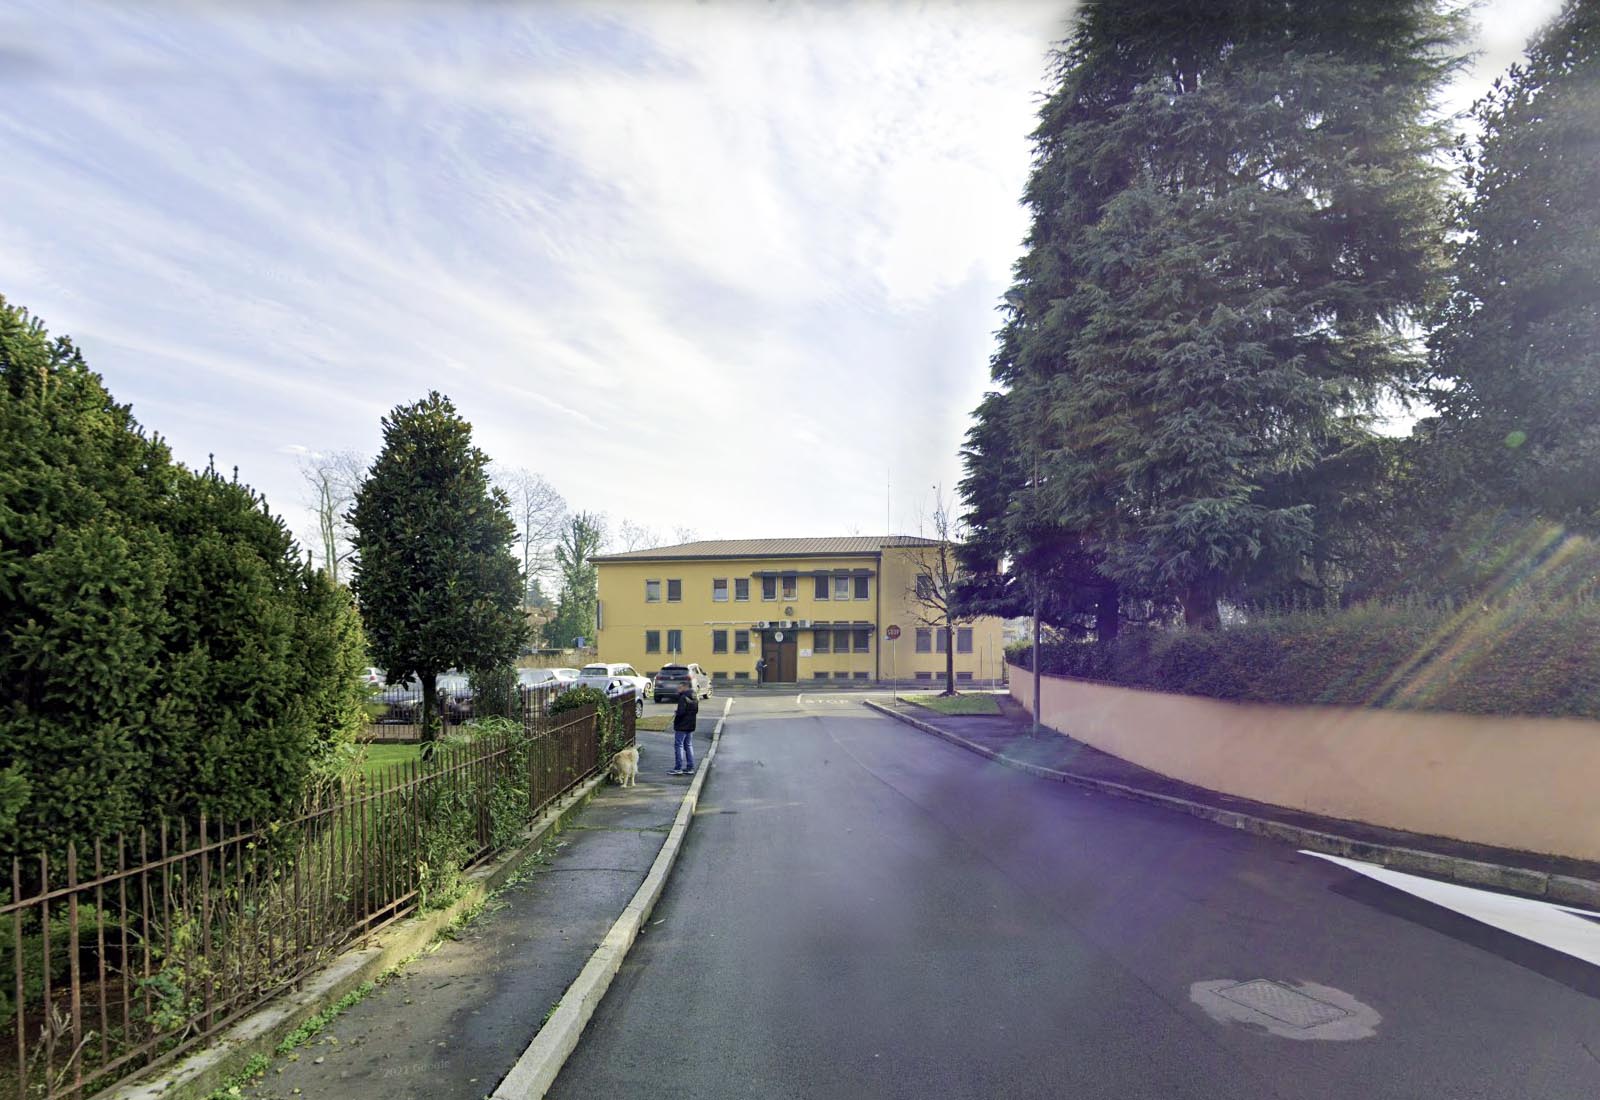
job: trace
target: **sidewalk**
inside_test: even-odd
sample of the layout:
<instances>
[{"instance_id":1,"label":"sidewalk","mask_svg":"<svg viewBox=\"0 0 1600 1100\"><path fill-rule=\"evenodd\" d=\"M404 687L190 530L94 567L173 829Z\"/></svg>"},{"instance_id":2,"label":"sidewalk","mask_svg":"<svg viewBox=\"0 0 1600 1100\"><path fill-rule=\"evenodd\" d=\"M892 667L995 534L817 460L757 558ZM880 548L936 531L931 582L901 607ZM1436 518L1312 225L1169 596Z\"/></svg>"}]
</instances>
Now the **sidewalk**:
<instances>
[{"instance_id":1,"label":"sidewalk","mask_svg":"<svg viewBox=\"0 0 1600 1100\"><path fill-rule=\"evenodd\" d=\"M268 1100L389 1100L396 1097L473 1100L489 1095L514 1064L639 888L661 848L692 778L671 776L672 735L641 731L639 784L632 788L604 787L568 828L475 918L449 939L442 939L292 1053L274 1055L263 1076L241 1090L243 1096ZM703 722L695 740L697 763L709 744L712 723Z\"/></svg>"},{"instance_id":2,"label":"sidewalk","mask_svg":"<svg viewBox=\"0 0 1600 1100\"><path fill-rule=\"evenodd\" d=\"M1109 783L1132 790L1111 792L1157 801L1242 828L1264 823L1270 827L1253 829L1308 847L1323 848L1322 838L1353 841L1341 854L1463 881L1483 882L1511 890L1592 906L1600 894L1600 864L1562 857L1493 847L1318 815L1222 794L1156 773L1046 728L1037 739L1031 735L1032 720L1027 711L1009 696L1000 696L1000 716L950 716L908 703L868 705L935 730L941 735L1017 767L1047 769L1051 776L1106 790ZM1254 820L1248 823L1235 820L1236 814Z\"/></svg>"}]
</instances>

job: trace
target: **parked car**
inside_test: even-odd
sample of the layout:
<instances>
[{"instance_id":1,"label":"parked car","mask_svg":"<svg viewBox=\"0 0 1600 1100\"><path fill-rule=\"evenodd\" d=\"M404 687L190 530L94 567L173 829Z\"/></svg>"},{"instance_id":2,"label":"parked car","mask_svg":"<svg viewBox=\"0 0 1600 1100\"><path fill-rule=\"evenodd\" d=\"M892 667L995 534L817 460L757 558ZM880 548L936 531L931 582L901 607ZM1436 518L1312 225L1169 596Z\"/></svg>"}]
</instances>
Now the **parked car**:
<instances>
[{"instance_id":1,"label":"parked car","mask_svg":"<svg viewBox=\"0 0 1600 1100\"><path fill-rule=\"evenodd\" d=\"M570 686L579 678L579 670L574 668L518 668L517 675L519 686L525 688L542 688L553 684L561 691Z\"/></svg>"},{"instance_id":2,"label":"parked car","mask_svg":"<svg viewBox=\"0 0 1600 1100\"><path fill-rule=\"evenodd\" d=\"M376 720L379 724L399 724L410 725L420 723L423 693L420 681L414 678L402 684L382 687L372 700L385 708ZM468 677L459 673L443 673L436 678L437 702L441 715L448 723L459 724L472 717L472 694Z\"/></svg>"},{"instance_id":3,"label":"parked car","mask_svg":"<svg viewBox=\"0 0 1600 1100\"><path fill-rule=\"evenodd\" d=\"M630 665L618 663L600 663L583 666L574 686L585 686L604 691L608 697L615 699L631 691L636 694L636 703L639 713L643 713L646 698L651 695L651 682L649 678L640 674Z\"/></svg>"},{"instance_id":4,"label":"parked car","mask_svg":"<svg viewBox=\"0 0 1600 1100\"><path fill-rule=\"evenodd\" d=\"M658 703L674 700L684 684L690 684L695 694L700 698L710 698L712 694L712 678L697 664L665 664L654 676L652 692L654 701Z\"/></svg>"}]
</instances>

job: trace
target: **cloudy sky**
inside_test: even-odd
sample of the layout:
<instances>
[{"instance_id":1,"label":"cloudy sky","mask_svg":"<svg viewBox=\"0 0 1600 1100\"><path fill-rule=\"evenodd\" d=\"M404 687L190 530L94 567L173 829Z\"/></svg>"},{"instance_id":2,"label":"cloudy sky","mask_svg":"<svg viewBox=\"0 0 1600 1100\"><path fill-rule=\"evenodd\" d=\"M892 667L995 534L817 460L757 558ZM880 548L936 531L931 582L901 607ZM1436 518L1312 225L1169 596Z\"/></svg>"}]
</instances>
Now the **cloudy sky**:
<instances>
[{"instance_id":1,"label":"cloudy sky","mask_svg":"<svg viewBox=\"0 0 1600 1100\"><path fill-rule=\"evenodd\" d=\"M310 529L297 465L307 451L378 450L383 413L436 387L453 398L494 460L544 473L572 504L663 531L688 526L704 537L874 533L884 529L887 477L894 529L915 531L936 483L953 487L967 413L984 390L997 302L1026 226L1019 202L1047 48L1065 32L1067 5L1022 0L957 3L407 3L391 0L203 5L0 1L0 293L76 339L114 392L187 463L237 467L301 533ZM1491 0L1481 8L1483 59L1451 96L1460 109L1515 55L1558 0Z\"/></svg>"}]
</instances>

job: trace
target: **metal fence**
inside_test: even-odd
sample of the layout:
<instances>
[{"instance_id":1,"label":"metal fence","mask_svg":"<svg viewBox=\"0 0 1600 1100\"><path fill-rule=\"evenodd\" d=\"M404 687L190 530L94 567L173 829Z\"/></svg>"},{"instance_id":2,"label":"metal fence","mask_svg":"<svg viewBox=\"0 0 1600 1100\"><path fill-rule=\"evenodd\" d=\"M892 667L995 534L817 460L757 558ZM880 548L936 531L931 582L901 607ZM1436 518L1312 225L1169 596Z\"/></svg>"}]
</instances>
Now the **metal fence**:
<instances>
[{"instance_id":1,"label":"metal fence","mask_svg":"<svg viewBox=\"0 0 1600 1100\"><path fill-rule=\"evenodd\" d=\"M598 716L591 705L550 717L548 692L523 693L521 733L487 733L437 748L431 759L372 769L307 795L299 814L270 824L182 822L65 850L64 858L11 856L0 883L0 1099L85 1097L186 1052L329 961L339 950L410 914L514 836L547 805L602 766ZM625 699L615 745L633 743L635 710Z\"/></svg>"}]
</instances>

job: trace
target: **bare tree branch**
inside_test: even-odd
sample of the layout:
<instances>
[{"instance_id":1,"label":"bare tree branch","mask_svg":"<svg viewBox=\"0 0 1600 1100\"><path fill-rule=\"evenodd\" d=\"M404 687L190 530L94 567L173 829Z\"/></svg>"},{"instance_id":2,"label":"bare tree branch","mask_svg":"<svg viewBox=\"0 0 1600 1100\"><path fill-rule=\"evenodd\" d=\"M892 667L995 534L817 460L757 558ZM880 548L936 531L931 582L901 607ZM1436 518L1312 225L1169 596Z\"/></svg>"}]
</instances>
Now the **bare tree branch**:
<instances>
[{"instance_id":1,"label":"bare tree branch","mask_svg":"<svg viewBox=\"0 0 1600 1100\"><path fill-rule=\"evenodd\" d=\"M367 463L364 457L354 450L310 454L302 459L300 466L302 476L311 491L310 505L316 518L317 525L315 554L320 558L320 566L335 583L339 583L341 567L353 554L353 529L347 514L354 502L357 491L365 479Z\"/></svg>"},{"instance_id":2,"label":"bare tree branch","mask_svg":"<svg viewBox=\"0 0 1600 1100\"><path fill-rule=\"evenodd\" d=\"M943 638L946 657L946 695L956 695L954 667L957 625L972 621L973 615L957 613L956 588L960 573L955 547L965 534L960 520L953 516L949 504L936 487L934 511L930 522L932 543L907 548L906 553L912 566L911 580L906 593L906 602L914 623L939 631Z\"/></svg>"},{"instance_id":3,"label":"bare tree branch","mask_svg":"<svg viewBox=\"0 0 1600 1100\"><path fill-rule=\"evenodd\" d=\"M523 468L499 468L494 471L494 479L511 501L511 513L518 527L517 548L521 559L524 607L528 607L536 583L549 577L555 568L554 545L563 530L568 514L567 504L563 497L543 476Z\"/></svg>"}]
</instances>

